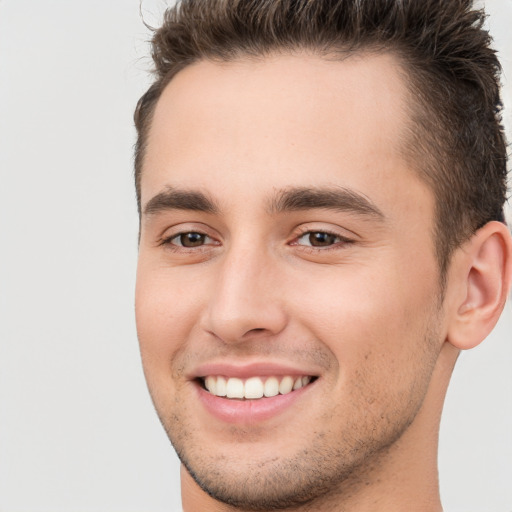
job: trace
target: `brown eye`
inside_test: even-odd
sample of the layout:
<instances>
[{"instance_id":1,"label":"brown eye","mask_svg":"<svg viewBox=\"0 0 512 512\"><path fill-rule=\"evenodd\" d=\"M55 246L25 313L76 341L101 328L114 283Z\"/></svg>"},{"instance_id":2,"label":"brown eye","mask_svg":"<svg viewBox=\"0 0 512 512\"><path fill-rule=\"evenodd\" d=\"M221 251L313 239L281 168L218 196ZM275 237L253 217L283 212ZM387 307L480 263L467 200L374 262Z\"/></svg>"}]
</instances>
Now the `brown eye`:
<instances>
[{"instance_id":1,"label":"brown eye","mask_svg":"<svg viewBox=\"0 0 512 512\"><path fill-rule=\"evenodd\" d=\"M319 232L313 232L309 234L309 241L312 246L319 246L319 247L332 245L338 241L338 237L329 233Z\"/></svg>"},{"instance_id":2,"label":"brown eye","mask_svg":"<svg viewBox=\"0 0 512 512\"><path fill-rule=\"evenodd\" d=\"M340 242L341 238L338 236L330 233L324 232L307 232L301 236L298 240L298 244L301 245L316 247L328 247L335 244Z\"/></svg>"},{"instance_id":3,"label":"brown eye","mask_svg":"<svg viewBox=\"0 0 512 512\"><path fill-rule=\"evenodd\" d=\"M319 247L317 248L328 247L338 244L341 242L350 242L343 237L322 231L309 231L299 237L295 243L297 245L302 245L308 247Z\"/></svg>"},{"instance_id":4,"label":"brown eye","mask_svg":"<svg viewBox=\"0 0 512 512\"><path fill-rule=\"evenodd\" d=\"M171 241L174 245L190 248L198 247L204 245L210 238L206 235L196 232L188 232L186 233L182 233L174 237Z\"/></svg>"}]
</instances>

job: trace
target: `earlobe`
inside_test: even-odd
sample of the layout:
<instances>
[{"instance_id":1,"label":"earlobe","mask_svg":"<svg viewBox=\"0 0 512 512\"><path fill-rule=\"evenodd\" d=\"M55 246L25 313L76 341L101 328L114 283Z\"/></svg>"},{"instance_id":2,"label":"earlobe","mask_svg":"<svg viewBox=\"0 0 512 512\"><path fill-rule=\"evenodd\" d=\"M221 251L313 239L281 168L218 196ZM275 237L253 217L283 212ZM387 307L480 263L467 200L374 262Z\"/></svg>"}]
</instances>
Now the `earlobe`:
<instances>
[{"instance_id":1,"label":"earlobe","mask_svg":"<svg viewBox=\"0 0 512 512\"><path fill-rule=\"evenodd\" d=\"M499 222L493 221L488 223L474 234L472 238L459 249L463 253L454 259L454 264L457 268L451 269L460 283L460 292L453 307L448 333L448 341L456 347L463 350L473 348L483 341L491 331L497 322L505 304L510 287L512 274L512 243L510 234L506 226Z\"/></svg>"}]
</instances>

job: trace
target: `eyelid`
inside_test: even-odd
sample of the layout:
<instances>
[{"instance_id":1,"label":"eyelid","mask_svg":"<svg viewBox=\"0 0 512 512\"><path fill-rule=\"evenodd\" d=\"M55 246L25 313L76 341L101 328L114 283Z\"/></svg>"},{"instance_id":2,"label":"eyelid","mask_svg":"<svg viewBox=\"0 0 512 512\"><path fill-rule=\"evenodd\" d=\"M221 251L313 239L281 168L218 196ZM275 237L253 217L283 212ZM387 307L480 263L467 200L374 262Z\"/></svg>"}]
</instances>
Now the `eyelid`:
<instances>
[{"instance_id":1,"label":"eyelid","mask_svg":"<svg viewBox=\"0 0 512 512\"><path fill-rule=\"evenodd\" d=\"M156 241L156 245L159 246L165 245L185 249L195 249L184 247L171 243L171 240L181 235L189 233L197 233L209 238L218 244L218 236L216 236L212 229L201 223L186 222L182 223L178 223L174 225L166 227ZM207 245L209 246L214 244L206 244L195 248L196 250Z\"/></svg>"},{"instance_id":2,"label":"eyelid","mask_svg":"<svg viewBox=\"0 0 512 512\"><path fill-rule=\"evenodd\" d=\"M300 226L289 244L300 249L301 250L313 252L325 252L331 250L341 250L347 246L356 243L355 237L352 238L342 234L337 230L323 227L316 227L309 225L304 226ZM335 237L339 239L339 241L327 246L317 246L301 244L297 242L306 235L312 233L324 233Z\"/></svg>"},{"instance_id":3,"label":"eyelid","mask_svg":"<svg viewBox=\"0 0 512 512\"><path fill-rule=\"evenodd\" d=\"M292 235L294 239L299 238L304 235L308 233L324 233L335 236L347 241L355 241L360 237L356 233L345 228L328 227L324 225L318 225L321 223L306 223L308 224L303 224L295 228L293 235Z\"/></svg>"},{"instance_id":4,"label":"eyelid","mask_svg":"<svg viewBox=\"0 0 512 512\"><path fill-rule=\"evenodd\" d=\"M205 242L203 245L218 245L210 243L213 242L217 242L214 238L206 233L198 230L186 230L184 231L180 231L167 236L162 237L159 241L159 245L163 245L167 244L176 246L177 247L182 247L188 249L191 247L187 247L173 243L172 242L173 240L182 236L188 234L192 233L201 235L211 242ZM200 247L202 246L197 246Z\"/></svg>"},{"instance_id":5,"label":"eyelid","mask_svg":"<svg viewBox=\"0 0 512 512\"><path fill-rule=\"evenodd\" d=\"M167 238L164 242L165 243L169 243L178 247L182 247L188 249L194 248L192 247L188 247L181 244L173 243L172 241L180 238L184 235L193 234L197 234L204 237L205 241L204 243L196 247L201 247L205 245L211 245L213 244L207 242L206 240L214 241L213 240L213 238L206 234L198 231L184 231L186 232L181 232Z\"/></svg>"}]
</instances>

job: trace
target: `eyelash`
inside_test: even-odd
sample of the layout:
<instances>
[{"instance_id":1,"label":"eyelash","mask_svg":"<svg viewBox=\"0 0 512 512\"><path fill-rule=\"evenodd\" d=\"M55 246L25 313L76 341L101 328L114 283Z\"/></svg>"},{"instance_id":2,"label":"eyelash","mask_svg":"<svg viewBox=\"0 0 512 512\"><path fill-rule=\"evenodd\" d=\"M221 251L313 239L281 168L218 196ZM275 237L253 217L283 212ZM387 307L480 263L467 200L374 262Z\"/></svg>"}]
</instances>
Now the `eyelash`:
<instances>
[{"instance_id":1,"label":"eyelash","mask_svg":"<svg viewBox=\"0 0 512 512\"><path fill-rule=\"evenodd\" d=\"M187 231L184 231L173 234L160 240L158 244L160 246L164 246L170 250L177 252L194 252L207 250L211 245L219 245L217 244L204 244L194 247L188 247L172 243L172 241L184 235L192 234L196 234L214 240L212 237L201 231L197 230L191 230Z\"/></svg>"},{"instance_id":2,"label":"eyelash","mask_svg":"<svg viewBox=\"0 0 512 512\"><path fill-rule=\"evenodd\" d=\"M324 229L306 229L298 234L290 244L296 247L300 247L300 250L314 253L331 251L332 250L341 250L346 246L355 243L355 241L343 236L336 232ZM322 234L332 236L339 240L330 245L322 247L321 246L303 245L298 243L299 240L309 234Z\"/></svg>"},{"instance_id":3,"label":"eyelash","mask_svg":"<svg viewBox=\"0 0 512 512\"><path fill-rule=\"evenodd\" d=\"M295 247L299 247L301 251L313 252L315 253L341 249L347 245L353 244L354 240L345 237L333 231L327 230L316 230L308 229L300 232L289 244ZM217 243L203 244L193 247L188 247L172 243L172 241L184 235L196 234L210 239L216 242L212 237L201 231L192 230L175 233L161 240L158 245L165 246L170 250L177 252L195 252L208 250L213 245L220 245ZM298 241L309 234L321 234L335 237L338 241L326 246L318 246L299 244Z\"/></svg>"}]
</instances>

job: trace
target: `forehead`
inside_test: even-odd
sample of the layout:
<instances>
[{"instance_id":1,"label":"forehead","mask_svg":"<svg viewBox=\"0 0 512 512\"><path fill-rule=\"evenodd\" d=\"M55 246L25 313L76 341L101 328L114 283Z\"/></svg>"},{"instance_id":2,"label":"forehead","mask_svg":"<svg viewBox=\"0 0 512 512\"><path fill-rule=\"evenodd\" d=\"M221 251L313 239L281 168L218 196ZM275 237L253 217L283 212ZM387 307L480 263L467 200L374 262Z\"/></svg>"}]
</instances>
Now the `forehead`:
<instances>
[{"instance_id":1,"label":"forehead","mask_svg":"<svg viewBox=\"0 0 512 512\"><path fill-rule=\"evenodd\" d=\"M311 55L275 55L264 58L224 62L201 61L180 71L167 86L157 104L151 126L142 176L142 205L165 186L204 189L220 197L226 190L226 183L238 190L250 190L252 196L266 188L278 189L292 186L307 187L337 185L392 199L397 192L396 182L405 181L420 186L417 176L406 165L401 149L405 144L408 125L408 94L399 62L390 54L357 54L343 59L331 60Z\"/></svg>"}]
</instances>

